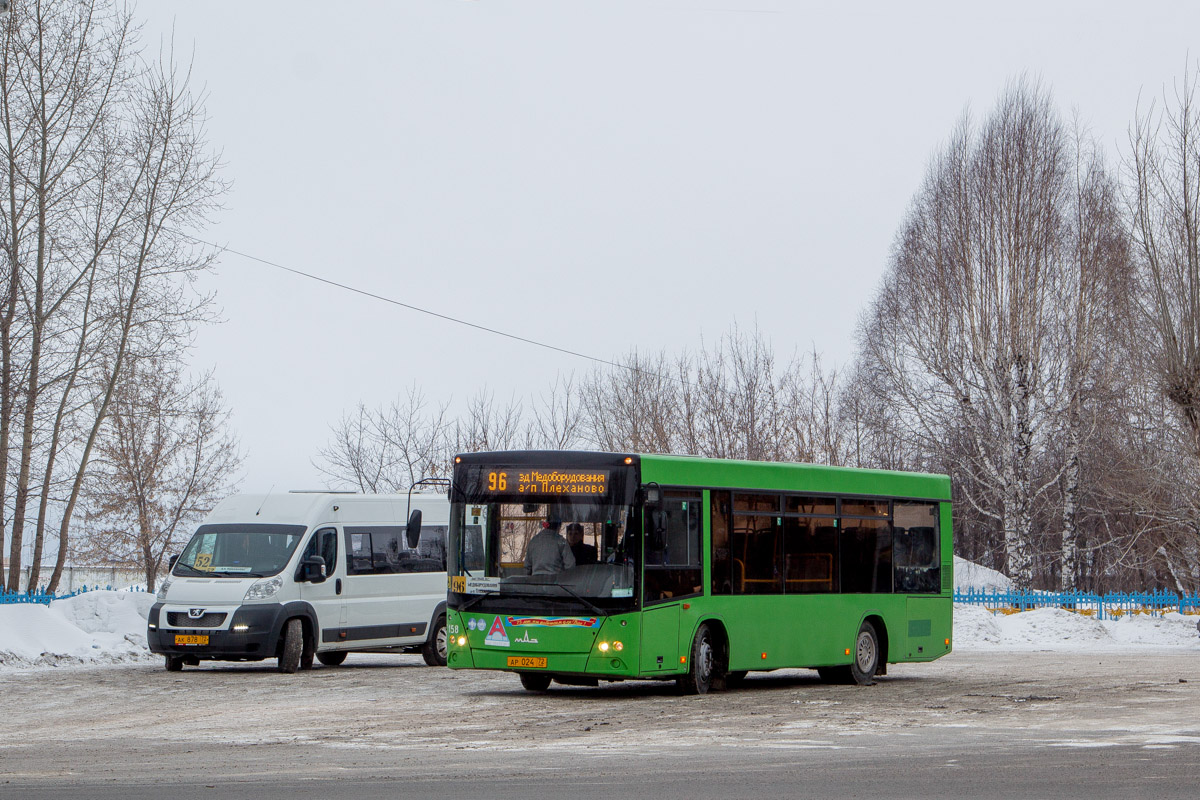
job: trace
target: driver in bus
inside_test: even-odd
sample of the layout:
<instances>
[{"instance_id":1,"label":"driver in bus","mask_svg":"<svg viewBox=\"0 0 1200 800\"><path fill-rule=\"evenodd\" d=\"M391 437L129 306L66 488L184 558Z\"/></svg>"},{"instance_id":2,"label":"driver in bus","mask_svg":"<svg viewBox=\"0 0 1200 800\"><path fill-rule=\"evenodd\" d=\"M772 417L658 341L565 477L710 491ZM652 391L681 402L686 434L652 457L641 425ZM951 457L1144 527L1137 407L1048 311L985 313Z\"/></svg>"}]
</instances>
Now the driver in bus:
<instances>
[{"instance_id":1,"label":"driver in bus","mask_svg":"<svg viewBox=\"0 0 1200 800\"><path fill-rule=\"evenodd\" d=\"M525 572L530 575L553 575L563 570L573 568L576 564L575 558L566 540L559 531L562 522L558 520L549 520L544 526L529 542L524 562Z\"/></svg>"}]
</instances>

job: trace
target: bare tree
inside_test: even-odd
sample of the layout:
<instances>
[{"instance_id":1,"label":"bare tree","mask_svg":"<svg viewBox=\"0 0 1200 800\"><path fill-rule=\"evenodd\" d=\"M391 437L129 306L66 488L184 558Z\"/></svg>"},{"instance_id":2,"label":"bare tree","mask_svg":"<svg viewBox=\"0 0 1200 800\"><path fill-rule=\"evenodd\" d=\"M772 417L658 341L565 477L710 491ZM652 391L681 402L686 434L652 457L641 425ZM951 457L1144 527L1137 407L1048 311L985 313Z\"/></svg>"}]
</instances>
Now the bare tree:
<instances>
[{"instance_id":1,"label":"bare tree","mask_svg":"<svg viewBox=\"0 0 1200 800\"><path fill-rule=\"evenodd\" d=\"M215 501L229 492L232 477L241 461L237 445L228 431L228 412L224 409L220 393L209 374L190 384L183 380L181 364L158 357L136 361L115 393L87 488L90 510L87 516L89 533L83 552L108 562L136 566L144 571L148 589L152 592L165 555L182 544L189 526L210 510Z\"/></svg>"},{"instance_id":2,"label":"bare tree","mask_svg":"<svg viewBox=\"0 0 1200 800\"><path fill-rule=\"evenodd\" d=\"M443 477L448 474L450 453L453 443L450 438L451 425L447 418L448 402L433 408L415 382L404 398L399 398L388 407L371 410L360 404L355 414L346 416L333 428L333 439L312 462L336 486L352 485L360 491L374 493L403 491L425 477Z\"/></svg>"},{"instance_id":3,"label":"bare tree","mask_svg":"<svg viewBox=\"0 0 1200 800\"><path fill-rule=\"evenodd\" d=\"M952 436L970 444L953 454L956 471L969 474L978 490L966 498L982 514L996 520L1003 530L1008 571L1020 587L1032 585L1034 501L1058 479L1038 481L1037 457L1052 429L1062 376L1045 344L1054 334L1055 293L1061 270L1061 246L1069 184L1067 141L1048 94L1023 82L1011 85L978 133L965 117L947 146L937 155L901 229L888 275L862 328L860 343L886 397L903 408L901 418L930 451Z\"/></svg>"},{"instance_id":4,"label":"bare tree","mask_svg":"<svg viewBox=\"0 0 1200 800\"><path fill-rule=\"evenodd\" d=\"M225 187L216 177L217 163L203 142L204 108L166 55L155 64L143 60L129 10L104 0L46 0L15 5L3 24L0 58L0 167L6 178L3 220L3 295L0 309L0 506L11 506L9 583L15 585L21 567L27 517L36 500L35 581L49 520L58 519L58 557L49 588L56 586L67 550L72 517L110 401L131 356L179 351L194 323L204 318L208 300L191 292L187 279L210 264L214 254L193 244L185 232L203 223Z\"/></svg>"}]
</instances>

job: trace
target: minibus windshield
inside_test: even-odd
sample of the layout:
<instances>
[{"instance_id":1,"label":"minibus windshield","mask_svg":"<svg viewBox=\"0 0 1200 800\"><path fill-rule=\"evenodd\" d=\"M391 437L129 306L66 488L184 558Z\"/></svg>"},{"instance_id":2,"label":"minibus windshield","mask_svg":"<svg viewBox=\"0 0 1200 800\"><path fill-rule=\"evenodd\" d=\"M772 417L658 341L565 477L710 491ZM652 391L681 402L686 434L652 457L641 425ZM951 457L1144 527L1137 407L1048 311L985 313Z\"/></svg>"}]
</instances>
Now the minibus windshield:
<instances>
[{"instance_id":1,"label":"minibus windshield","mask_svg":"<svg viewBox=\"0 0 1200 800\"><path fill-rule=\"evenodd\" d=\"M304 525L252 524L212 524L199 527L176 563L172 574L182 576L264 577L276 574L286 566L306 530Z\"/></svg>"}]
</instances>

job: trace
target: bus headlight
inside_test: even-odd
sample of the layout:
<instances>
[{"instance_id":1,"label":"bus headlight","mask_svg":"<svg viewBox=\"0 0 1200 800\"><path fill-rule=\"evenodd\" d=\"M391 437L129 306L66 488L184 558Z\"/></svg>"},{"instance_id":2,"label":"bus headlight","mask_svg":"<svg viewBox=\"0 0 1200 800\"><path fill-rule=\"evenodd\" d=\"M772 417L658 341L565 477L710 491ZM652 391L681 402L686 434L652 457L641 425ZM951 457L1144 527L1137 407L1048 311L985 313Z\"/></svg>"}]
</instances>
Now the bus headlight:
<instances>
[{"instance_id":1,"label":"bus headlight","mask_svg":"<svg viewBox=\"0 0 1200 800\"><path fill-rule=\"evenodd\" d=\"M457 638L457 643L460 647L462 646L466 646L467 642L467 638L465 636L461 636Z\"/></svg>"},{"instance_id":2,"label":"bus headlight","mask_svg":"<svg viewBox=\"0 0 1200 800\"><path fill-rule=\"evenodd\" d=\"M610 644L607 642L602 642L598 645L598 649L603 653L607 653L610 648Z\"/></svg>"}]
</instances>

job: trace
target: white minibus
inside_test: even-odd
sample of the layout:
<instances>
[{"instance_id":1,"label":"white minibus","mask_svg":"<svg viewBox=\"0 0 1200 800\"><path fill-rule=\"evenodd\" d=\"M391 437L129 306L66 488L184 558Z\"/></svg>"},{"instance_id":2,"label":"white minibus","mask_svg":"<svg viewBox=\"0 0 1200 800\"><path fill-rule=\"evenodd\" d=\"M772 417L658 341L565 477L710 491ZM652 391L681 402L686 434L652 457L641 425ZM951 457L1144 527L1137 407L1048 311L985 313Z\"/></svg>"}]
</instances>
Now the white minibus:
<instances>
[{"instance_id":1,"label":"white minibus","mask_svg":"<svg viewBox=\"0 0 1200 800\"><path fill-rule=\"evenodd\" d=\"M209 513L171 567L147 618L149 649L164 656L166 669L174 672L204 660L247 661L277 659L280 672L311 668L314 658L326 666L340 665L351 652L420 652L429 666L446 665L446 536L449 506L444 496L428 494L378 495L320 492L293 492L262 495L234 495L222 501Z\"/></svg>"}]
</instances>

